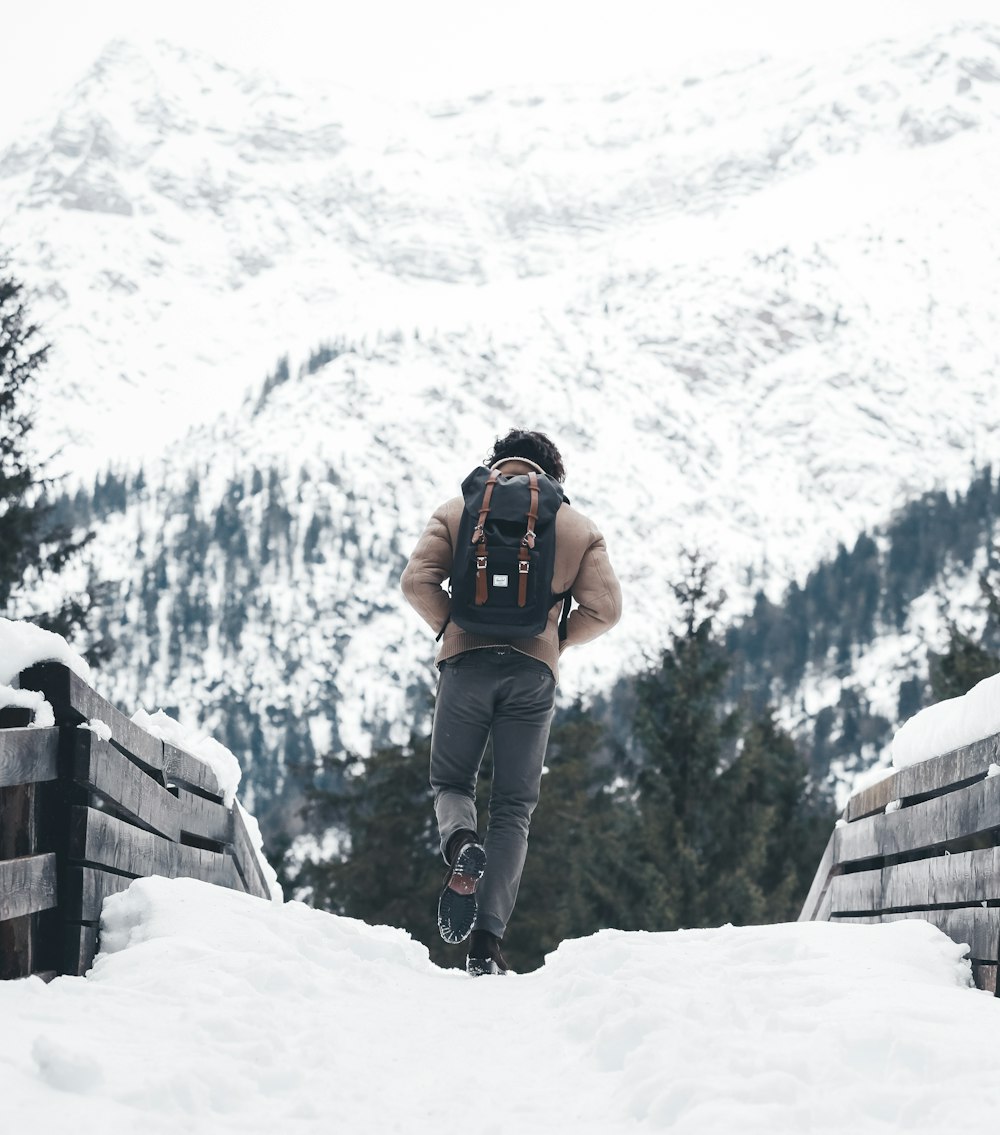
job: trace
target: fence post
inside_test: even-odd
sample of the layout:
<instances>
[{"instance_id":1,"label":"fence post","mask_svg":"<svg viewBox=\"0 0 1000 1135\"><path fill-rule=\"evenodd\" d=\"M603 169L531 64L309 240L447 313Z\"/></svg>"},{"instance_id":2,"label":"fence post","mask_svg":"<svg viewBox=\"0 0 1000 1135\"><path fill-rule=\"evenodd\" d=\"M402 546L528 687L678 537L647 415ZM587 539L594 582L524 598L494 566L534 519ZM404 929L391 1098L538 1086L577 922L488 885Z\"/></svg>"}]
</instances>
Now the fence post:
<instances>
[{"instance_id":1,"label":"fence post","mask_svg":"<svg viewBox=\"0 0 1000 1135\"><path fill-rule=\"evenodd\" d=\"M0 861L30 856L36 851L35 786L28 784L0 788ZM28 914L0 921L0 979L28 977L32 972L35 915Z\"/></svg>"}]
</instances>

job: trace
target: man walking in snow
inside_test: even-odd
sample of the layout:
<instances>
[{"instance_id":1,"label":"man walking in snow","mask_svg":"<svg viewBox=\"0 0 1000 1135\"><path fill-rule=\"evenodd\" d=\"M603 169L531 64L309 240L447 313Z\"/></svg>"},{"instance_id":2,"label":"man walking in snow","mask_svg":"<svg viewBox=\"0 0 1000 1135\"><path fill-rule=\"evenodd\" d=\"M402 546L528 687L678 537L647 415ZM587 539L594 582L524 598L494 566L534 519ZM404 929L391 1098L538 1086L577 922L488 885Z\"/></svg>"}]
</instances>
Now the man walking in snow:
<instances>
[{"instance_id":1,"label":"man walking in snow","mask_svg":"<svg viewBox=\"0 0 1000 1135\"><path fill-rule=\"evenodd\" d=\"M565 468L556 446L542 433L513 429L496 443L486 466L474 471L463 485L463 494L438 507L421 536L400 579L405 598L442 640L436 661L440 674L431 745L430 775L442 853L449 867L439 900L438 921L443 939L455 943L469 939L467 970L474 975L507 972L500 945L515 903L526 854L530 819L537 803L558 677L558 660L564 649L590 641L611 628L621 616L621 593L602 535L591 521L569 505L561 490ZM486 839L480 842L475 796L479 770L489 736L493 737L494 771ZM522 631L534 608L542 613L530 635Z\"/></svg>"}]
</instances>

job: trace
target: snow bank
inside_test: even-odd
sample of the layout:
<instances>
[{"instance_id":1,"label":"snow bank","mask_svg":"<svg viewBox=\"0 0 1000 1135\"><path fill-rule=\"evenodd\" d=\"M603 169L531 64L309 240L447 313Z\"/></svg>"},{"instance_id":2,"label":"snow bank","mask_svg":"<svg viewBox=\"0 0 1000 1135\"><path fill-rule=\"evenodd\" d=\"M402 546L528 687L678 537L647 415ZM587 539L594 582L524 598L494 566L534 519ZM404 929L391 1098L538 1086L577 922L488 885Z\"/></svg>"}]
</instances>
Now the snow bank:
<instances>
[{"instance_id":1,"label":"snow bank","mask_svg":"<svg viewBox=\"0 0 1000 1135\"><path fill-rule=\"evenodd\" d=\"M951 751L1000 732L1000 673L981 681L965 695L927 707L905 722L895 734L892 745L892 759L894 768L901 768Z\"/></svg>"},{"instance_id":2,"label":"snow bank","mask_svg":"<svg viewBox=\"0 0 1000 1135\"><path fill-rule=\"evenodd\" d=\"M605 1134L662 1130L701 1135L718 1132L821 1133L905 1131L912 1135L984 1128L1000 1108L1000 1089L993 1066L999 1006L971 987L961 948L919 920L872 927L817 923L650 934L610 931L562 945L537 974L476 980L431 966L425 950L400 931L328 915L292 902L279 907L194 880L141 879L105 904L101 953L89 977L0 984L0 1079L6 1127L103 1135L111 1131L204 1135L404 1131L422 1135L468 1126L486 1132Z\"/></svg>"},{"instance_id":3,"label":"snow bank","mask_svg":"<svg viewBox=\"0 0 1000 1135\"><path fill-rule=\"evenodd\" d=\"M230 750L210 736L184 726L160 709L152 715L141 709L131 716L133 721L154 736L184 750L211 768L217 779L227 806L232 806L242 774L238 760Z\"/></svg>"},{"instance_id":4,"label":"snow bank","mask_svg":"<svg viewBox=\"0 0 1000 1135\"><path fill-rule=\"evenodd\" d=\"M53 711L42 695L36 692L19 690L11 685L19 673L37 663L53 661L63 663L90 682L90 668L84 659L59 635L42 629L30 623L0 618L0 708L13 707L30 708L34 714L32 724L37 727L48 727L54 724Z\"/></svg>"}]
</instances>

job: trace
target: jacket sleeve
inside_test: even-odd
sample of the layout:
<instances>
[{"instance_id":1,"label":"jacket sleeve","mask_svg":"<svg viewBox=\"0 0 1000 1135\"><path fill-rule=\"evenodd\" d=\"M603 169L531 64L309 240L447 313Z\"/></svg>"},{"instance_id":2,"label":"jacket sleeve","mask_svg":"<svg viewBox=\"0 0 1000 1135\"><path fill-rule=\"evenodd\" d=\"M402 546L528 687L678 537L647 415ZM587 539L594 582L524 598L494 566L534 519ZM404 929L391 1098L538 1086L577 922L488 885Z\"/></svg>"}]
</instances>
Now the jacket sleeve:
<instances>
[{"instance_id":1,"label":"jacket sleeve","mask_svg":"<svg viewBox=\"0 0 1000 1135\"><path fill-rule=\"evenodd\" d=\"M442 506L432 516L417 543L402 574L400 582L403 593L408 602L436 633L442 630L449 616L450 598L441 585L450 577L453 560L453 548L447 520L447 506Z\"/></svg>"},{"instance_id":2,"label":"jacket sleeve","mask_svg":"<svg viewBox=\"0 0 1000 1135\"><path fill-rule=\"evenodd\" d=\"M560 652L567 647L584 644L609 630L620 620L622 609L622 596L619 582L611 565L604 537L594 529L591 540L583 557L576 577L571 587L571 592L576 604L569 617L566 638L560 644Z\"/></svg>"}]
</instances>

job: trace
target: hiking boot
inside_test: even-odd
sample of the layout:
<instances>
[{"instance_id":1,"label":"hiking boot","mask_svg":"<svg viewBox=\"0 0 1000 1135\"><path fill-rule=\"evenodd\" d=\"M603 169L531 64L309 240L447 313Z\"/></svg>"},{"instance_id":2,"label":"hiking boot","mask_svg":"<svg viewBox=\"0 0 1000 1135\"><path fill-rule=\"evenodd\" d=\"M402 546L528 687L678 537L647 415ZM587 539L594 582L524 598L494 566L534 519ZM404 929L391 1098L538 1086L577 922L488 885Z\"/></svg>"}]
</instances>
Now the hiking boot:
<instances>
[{"instance_id":1,"label":"hiking boot","mask_svg":"<svg viewBox=\"0 0 1000 1135\"><path fill-rule=\"evenodd\" d=\"M455 944L464 941L470 934L477 912L476 888L485 871L486 853L475 832L461 831L452 836L448 846L450 866L440 893L438 905L438 926L441 937L448 943Z\"/></svg>"},{"instance_id":2,"label":"hiking boot","mask_svg":"<svg viewBox=\"0 0 1000 1135\"><path fill-rule=\"evenodd\" d=\"M500 949L500 940L490 932L477 929L471 935L466 966L468 972L472 977L489 974L505 975L509 968Z\"/></svg>"}]
</instances>

